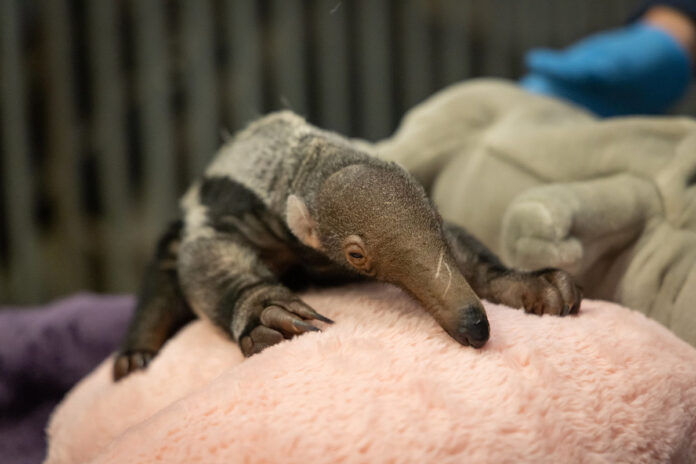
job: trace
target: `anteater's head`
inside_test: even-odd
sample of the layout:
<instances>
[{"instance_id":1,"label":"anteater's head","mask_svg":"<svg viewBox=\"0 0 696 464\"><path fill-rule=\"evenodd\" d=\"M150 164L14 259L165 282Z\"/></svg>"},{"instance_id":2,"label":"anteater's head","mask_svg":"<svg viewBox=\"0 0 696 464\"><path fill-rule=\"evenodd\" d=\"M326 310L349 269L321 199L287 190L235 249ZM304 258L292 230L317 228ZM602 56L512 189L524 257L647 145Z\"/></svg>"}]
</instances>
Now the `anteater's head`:
<instances>
[{"instance_id":1,"label":"anteater's head","mask_svg":"<svg viewBox=\"0 0 696 464\"><path fill-rule=\"evenodd\" d=\"M460 343L480 347L484 345L489 336L489 324L482 304L461 273L444 238L441 218L421 187L399 165L373 163L348 166L331 175L322 185L311 213L302 199L292 195L288 201L288 224L295 234L306 244L320 250L335 262L376 279L397 285L418 299L448 333Z\"/></svg>"}]
</instances>

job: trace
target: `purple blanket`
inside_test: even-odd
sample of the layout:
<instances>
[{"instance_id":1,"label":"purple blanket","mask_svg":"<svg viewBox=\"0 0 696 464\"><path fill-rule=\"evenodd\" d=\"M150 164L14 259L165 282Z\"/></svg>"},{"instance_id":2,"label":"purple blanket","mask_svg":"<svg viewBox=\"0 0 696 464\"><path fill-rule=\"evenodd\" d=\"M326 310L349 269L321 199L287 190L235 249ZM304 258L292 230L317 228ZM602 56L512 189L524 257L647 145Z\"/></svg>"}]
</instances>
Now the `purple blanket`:
<instances>
[{"instance_id":1,"label":"purple blanket","mask_svg":"<svg viewBox=\"0 0 696 464\"><path fill-rule=\"evenodd\" d=\"M44 459L46 446L44 428L51 412L69 389L108 355L116 349L121 340L134 306L134 299L129 296L99 296L88 294L80 294L44 306L29 308L0 308L0 454L3 462L18 464L40 463Z\"/></svg>"}]
</instances>

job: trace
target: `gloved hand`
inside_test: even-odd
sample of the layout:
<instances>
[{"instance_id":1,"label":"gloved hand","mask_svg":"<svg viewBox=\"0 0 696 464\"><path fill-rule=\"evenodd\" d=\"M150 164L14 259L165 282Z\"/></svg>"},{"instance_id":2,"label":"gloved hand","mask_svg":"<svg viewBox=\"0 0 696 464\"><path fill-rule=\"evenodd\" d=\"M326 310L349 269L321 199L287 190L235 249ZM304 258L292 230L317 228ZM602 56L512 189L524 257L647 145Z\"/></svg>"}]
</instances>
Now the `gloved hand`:
<instances>
[{"instance_id":1,"label":"gloved hand","mask_svg":"<svg viewBox=\"0 0 696 464\"><path fill-rule=\"evenodd\" d=\"M655 114L663 112L687 91L691 78L691 64L687 50L674 38L662 29L643 22L639 22L623 28L591 36L562 51L543 49L533 49L526 55L526 64L530 72L519 83L531 92L567 99L587 108L602 116L610 116L632 114Z\"/></svg>"}]
</instances>

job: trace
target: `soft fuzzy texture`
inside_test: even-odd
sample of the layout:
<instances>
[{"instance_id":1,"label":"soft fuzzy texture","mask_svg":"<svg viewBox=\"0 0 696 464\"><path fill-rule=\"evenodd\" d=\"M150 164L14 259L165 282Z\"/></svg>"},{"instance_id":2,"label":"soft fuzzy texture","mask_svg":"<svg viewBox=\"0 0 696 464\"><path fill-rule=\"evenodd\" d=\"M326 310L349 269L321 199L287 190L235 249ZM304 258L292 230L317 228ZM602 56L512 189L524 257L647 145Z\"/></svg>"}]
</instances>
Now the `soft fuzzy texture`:
<instances>
[{"instance_id":1,"label":"soft fuzzy texture","mask_svg":"<svg viewBox=\"0 0 696 464\"><path fill-rule=\"evenodd\" d=\"M320 333L310 333L275 346L247 360L223 334L205 322L195 321L171 340L145 373L137 373L116 384L112 383L110 358L73 390L55 412L49 427L48 463L209 463L252 462L315 463L362 462L467 463L696 462L696 351L661 326L638 313L613 304L586 300L578 317L540 317L486 303L491 326L491 339L481 351L456 344L416 303L394 287L371 284L305 294L305 301L337 322Z\"/></svg>"}]
</instances>

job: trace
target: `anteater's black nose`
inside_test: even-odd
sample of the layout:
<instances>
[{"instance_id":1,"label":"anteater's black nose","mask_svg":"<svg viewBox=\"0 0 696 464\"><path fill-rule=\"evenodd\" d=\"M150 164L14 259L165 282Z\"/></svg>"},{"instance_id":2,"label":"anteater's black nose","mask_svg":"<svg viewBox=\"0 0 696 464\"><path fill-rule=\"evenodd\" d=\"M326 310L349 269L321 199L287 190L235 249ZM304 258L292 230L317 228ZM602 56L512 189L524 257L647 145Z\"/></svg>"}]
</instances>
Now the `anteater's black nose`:
<instances>
[{"instance_id":1,"label":"anteater's black nose","mask_svg":"<svg viewBox=\"0 0 696 464\"><path fill-rule=\"evenodd\" d=\"M472 305L464 309L460 312L461 316L460 323L460 332L469 344L475 348L481 348L489 338L490 332L490 327L485 313L481 307Z\"/></svg>"}]
</instances>

